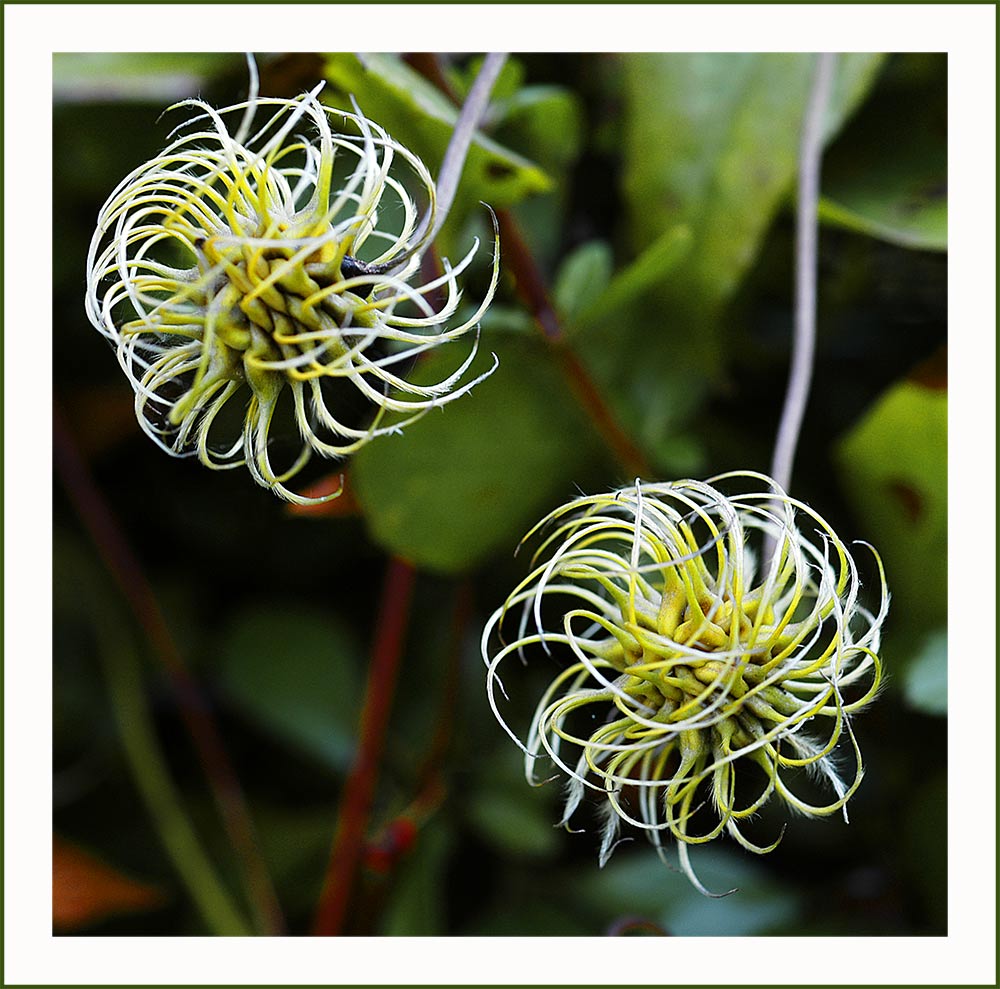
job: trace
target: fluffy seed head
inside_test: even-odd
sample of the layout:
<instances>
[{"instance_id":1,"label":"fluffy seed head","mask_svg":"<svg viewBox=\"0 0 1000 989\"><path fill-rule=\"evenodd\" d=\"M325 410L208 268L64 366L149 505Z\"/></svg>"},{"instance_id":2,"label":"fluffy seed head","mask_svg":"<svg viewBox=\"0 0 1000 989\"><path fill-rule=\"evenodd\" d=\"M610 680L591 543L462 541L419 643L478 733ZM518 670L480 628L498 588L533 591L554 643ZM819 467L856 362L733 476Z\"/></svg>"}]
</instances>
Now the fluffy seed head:
<instances>
[{"instance_id":1,"label":"fluffy seed head","mask_svg":"<svg viewBox=\"0 0 1000 989\"><path fill-rule=\"evenodd\" d=\"M112 342L135 393L136 416L146 433L172 456L196 454L204 465L218 469L246 465L257 482L292 502L310 501L284 486L314 454L338 459L465 393L484 376L461 383L476 351L476 342L454 372L437 383L418 385L404 376L418 354L475 331L496 287L499 259L495 250L491 285L476 313L448 328L461 299L457 278L476 254L478 242L456 267L443 261L443 275L412 285L435 224L435 185L423 162L362 114L331 109L318 102L319 88L294 100L257 98L218 111L198 99L177 104L195 111L160 155L134 170L116 188L101 211L88 258L87 312L93 325ZM281 468L271 465L272 425L287 415L293 453ZM420 189L420 205L405 182Z\"/></svg>"},{"instance_id":2,"label":"fluffy seed head","mask_svg":"<svg viewBox=\"0 0 1000 989\"><path fill-rule=\"evenodd\" d=\"M605 802L601 865L612 852L622 820L646 831L663 858L665 832L676 840L681 867L703 893L688 857L688 845L710 841L724 831L751 852L766 853L778 844L757 845L744 834L745 823L773 796L807 816L842 812L863 778L862 758L850 717L873 699L881 685L880 630L889 605L880 559L871 549L881 584L880 604L874 613L859 603L859 573L850 551L821 517L761 474L732 473L709 480L635 485L606 495L582 497L554 511L532 531L545 533L533 570L488 622L482 641L490 704L502 725L524 752L527 781L538 784L552 763L569 779L563 821L567 825L588 789L599 791ZM500 710L500 666L512 654L562 666L543 694L524 738L510 728ZM790 788L789 777L804 768L832 792L829 802L811 803ZM739 494L725 495L716 485L749 487ZM840 744L853 768L844 774Z\"/></svg>"}]
</instances>

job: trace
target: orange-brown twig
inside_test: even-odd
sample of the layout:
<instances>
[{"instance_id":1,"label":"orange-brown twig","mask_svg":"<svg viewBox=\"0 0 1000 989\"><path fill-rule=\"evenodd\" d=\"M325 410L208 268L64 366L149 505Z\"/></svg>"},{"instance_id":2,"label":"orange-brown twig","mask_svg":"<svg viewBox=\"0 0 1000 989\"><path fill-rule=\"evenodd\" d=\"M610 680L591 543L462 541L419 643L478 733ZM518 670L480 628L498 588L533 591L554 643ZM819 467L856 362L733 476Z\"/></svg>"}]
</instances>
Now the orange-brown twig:
<instances>
[{"instance_id":1,"label":"orange-brown twig","mask_svg":"<svg viewBox=\"0 0 1000 989\"><path fill-rule=\"evenodd\" d=\"M412 565L399 557L393 557L389 562L385 579L358 733L358 747L350 774L346 782L324 884L312 929L314 936L338 936L342 931L365 839L365 832L376 785L378 766L395 689L409 615L416 572Z\"/></svg>"}]
</instances>

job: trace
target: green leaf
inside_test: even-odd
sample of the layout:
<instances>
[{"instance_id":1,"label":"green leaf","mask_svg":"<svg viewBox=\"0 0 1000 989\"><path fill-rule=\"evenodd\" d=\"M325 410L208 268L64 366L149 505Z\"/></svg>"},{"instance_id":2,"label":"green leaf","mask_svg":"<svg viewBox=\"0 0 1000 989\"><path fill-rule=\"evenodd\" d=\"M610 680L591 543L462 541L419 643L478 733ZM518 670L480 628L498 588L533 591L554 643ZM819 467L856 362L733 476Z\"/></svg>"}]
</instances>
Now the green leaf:
<instances>
[{"instance_id":1,"label":"green leaf","mask_svg":"<svg viewBox=\"0 0 1000 989\"><path fill-rule=\"evenodd\" d=\"M53 55L53 91L56 102L96 102L129 101L168 102L198 95L206 80L227 71L238 71L241 64L245 65L243 56L230 53L193 52L175 53L163 52L121 53L101 52L71 53L58 52Z\"/></svg>"},{"instance_id":2,"label":"green leaf","mask_svg":"<svg viewBox=\"0 0 1000 989\"><path fill-rule=\"evenodd\" d=\"M909 706L926 714L942 716L947 715L948 656L947 629L938 629L927 636L920 650L904 671L902 679L904 697Z\"/></svg>"},{"instance_id":3,"label":"green leaf","mask_svg":"<svg viewBox=\"0 0 1000 989\"><path fill-rule=\"evenodd\" d=\"M338 53L327 56L326 72L334 90L326 95L326 101L347 106L347 96L354 96L365 114L385 128L393 137L419 156L434 173L440 165L459 110L434 86L395 55ZM530 194L547 190L552 182L537 165L479 133L470 147L456 199L456 206L470 207L483 200L495 209L510 206ZM460 220L454 216L449 222L450 229L457 229Z\"/></svg>"},{"instance_id":4,"label":"green leaf","mask_svg":"<svg viewBox=\"0 0 1000 989\"><path fill-rule=\"evenodd\" d=\"M946 185L927 174L921 163L894 160L890 169L853 182L846 181L830 187L830 195L822 198L819 205L820 219L827 224L862 233L902 247L943 251L947 250L947 214Z\"/></svg>"},{"instance_id":5,"label":"green leaf","mask_svg":"<svg viewBox=\"0 0 1000 989\"><path fill-rule=\"evenodd\" d=\"M527 86L519 89L508 98L497 101L501 117L496 131L508 146L523 149L549 171L563 171L578 158L582 145L584 116L579 96L565 89L554 86Z\"/></svg>"},{"instance_id":6,"label":"green leaf","mask_svg":"<svg viewBox=\"0 0 1000 989\"><path fill-rule=\"evenodd\" d=\"M562 842L564 833L556 826L560 815L553 805L550 792L547 799L525 781L522 756L511 745L481 755L479 764L486 769L464 801L463 810L472 828L488 843L513 858L540 858L554 853Z\"/></svg>"},{"instance_id":7,"label":"green leaf","mask_svg":"<svg viewBox=\"0 0 1000 989\"><path fill-rule=\"evenodd\" d=\"M821 220L905 247L943 251L947 249L947 56L939 55L927 66L930 70L914 78L897 69L828 153L823 166L823 199L820 205Z\"/></svg>"},{"instance_id":8,"label":"green leaf","mask_svg":"<svg viewBox=\"0 0 1000 989\"><path fill-rule=\"evenodd\" d=\"M464 100L472 87L482 67L486 56L473 56L463 65L448 60L442 65L442 69L457 99ZM491 102L495 105L514 96L523 84L525 69L523 64L516 56L509 56L503 64L494 84L491 94Z\"/></svg>"},{"instance_id":9,"label":"green leaf","mask_svg":"<svg viewBox=\"0 0 1000 989\"><path fill-rule=\"evenodd\" d=\"M524 336L534 335L538 331L532 316L522 307L493 302L479 323L483 332L490 335L505 334L514 334Z\"/></svg>"},{"instance_id":10,"label":"green leaf","mask_svg":"<svg viewBox=\"0 0 1000 989\"><path fill-rule=\"evenodd\" d=\"M673 360L711 369L718 364L720 343L714 330L720 307L745 275L776 212L793 186L803 114L811 80L815 56L801 53L653 54L623 55L626 100L624 185L635 245L649 244L665 230L682 223L690 226L695 240L687 263L665 287L660 300L668 313L685 313L679 329L667 331ZM828 119L828 133L833 133L870 88L882 60L879 54L840 55Z\"/></svg>"},{"instance_id":11,"label":"green leaf","mask_svg":"<svg viewBox=\"0 0 1000 989\"><path fill-rule=\"evenodd\" d=\"M575 315L571 314L572 333L588 329L588 340L596 341L592 346L612 344L612 339L603 339L599 330L612 328L612 332L620 332L620 326L628 326L641 319L650 302L648 294L660 288L683 261L690 250L692 240L690 228L677 226L663 232L637 259L617 273L610 281L605 277L600 287L605 289L592 302L585 298L577 308ZM588 265L591 270L581 273L592 274L598 263L595 258L588 258Z\"/></svg>"},{"instance_id":12,"label":"green leaf","mask_svg":"<svg viewBox=\"0 0 1000 989\"><path fill-rule=\"evenodd\" d=\"M749 936L782 932L795 921L800 909L797 894L769 877L765 868L745 855L722 847L695 847L691 852L692 866L707 889L722 892L736 887L738 892L716 899L705 897L682 874L673 872L650 850L634 851L620 850L603 869L584 870L568 878L563 887L569 896L596 915L604 927L624 915L645 917L660 925L672 936Z\"/></svg>"},{"instance_id":13,"label":"green leaf","mask_svg":"<svg viewBox=\"0 0 1000 989\"><path fill-rule=\"evenodd\" d=\"M638 260L614 278L603 296L573 319L574 343L621 424L646 453L658 473L673 475L701 470L705 452L686 427L714 383L718 387L727 360L724 307L752 265L774 217L793 189L803 112L812 75L812 54L649 54L621 55L623 78L623 192ZM881 63L881 55L840 55L827 127L831 135L867 92Z\"/></svg>"},{"instance_id":14,"label":"green leaf","mask_svg":"<svg viewBox=\"0 0 1000 989\"><path fill-rule=\"evenodd\" d=\"M565 258L555 278L552 293L554 303L563 320L570 321L578 314L597 301L607 287L611 277L613 266L613 257L610 245L603 241L591 241L582 245Z\"/></svg>"},{"instance_id":15,"label":"green leaf","mask_svg":"<svg viewBox=\"0 0 1000 989\"><path fill-rule=\"evenodd\" d=\"M943 625L947 616L947 392L908 379L892 387L839 443L835 453L846 494L865 523L869 539L882 556L893 601L890 615L897 656L916 646L925 632Z\"/></svg>"},{"instance_id":16,"label":"green leaf","mask_svg":"<svg viewBox=\"0 0 1000 989\"><path fill-rule=\"evenodd\" d=\"M229 702L257 725L338 770L346 768L352 755L360 696L359 669L361 665L361 650L352 631L325 612L273 603L269 607L244 611L229 625L219 649L219 684Z\"/></svg>"},{"instance_id":17,"label":"green leaf","mask_svg":"<svg viewBox=\"0 0 1000 989\"><path fill-rule=\"evenodd\" d=\"M669 335L658 309L657 296L682 265L692 244L691 230L683 225L667 230L636 259L613 277L605 291L573 319L566 333L609 402L620 424L650 457L655 468L666 475L697 473L703 460L703 450L695 437L684 435L684 422L706 391L709 381L674 363L665 351Z\"/></svg>"},{"instance_id":18,"label":"green leaf","mask_svg":"<svg viewBox=\"0 0 1000 989\"><path fill-rule=\"evenodd\" d=\"M351 465L350 483L364 511L373 538L386 549L430 570L448 573L464 572L495 551L510 552L553 500L570 497L580 468L593 449L593 438L542 342L508 336L491 341L501 362L497 372L456 402L433 411L406 429L403 437L386 437L361 449ZM456 356L439 347L412 377L419 382L438 380L454 367ZM468 375L487 369L491 357L481 352Z\"/></svg>"},{"instance_id":19,"label":"green leaf","mask_svg":"<svg viewBox=\"0 0 1000 989\"><path fill-rule=\"evenodd\" d=\"M466 802L465 809L473 828L494 847L516 857L543 857L556 851L559 845L560 835L554 827L554 821L544 813L546 808L538 803L523 798L526 790L528 798L533 795L522 779L518 788L505 792L495 790L473 794Z\"/></svg>"}]
</instances>

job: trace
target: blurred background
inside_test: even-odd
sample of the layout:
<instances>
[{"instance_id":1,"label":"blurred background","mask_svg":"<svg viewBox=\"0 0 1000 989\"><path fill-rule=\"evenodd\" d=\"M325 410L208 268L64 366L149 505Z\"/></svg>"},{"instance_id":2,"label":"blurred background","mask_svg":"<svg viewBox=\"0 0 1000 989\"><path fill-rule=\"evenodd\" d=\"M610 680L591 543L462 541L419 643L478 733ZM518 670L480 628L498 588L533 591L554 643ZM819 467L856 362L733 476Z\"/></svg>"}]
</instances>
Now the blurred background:
<instances>
[{"instance_id":1,"label":"blurred background","mask_svg":"<svg viewBox=\"0 0 1000 989\"><path fill-rule=\"evenodd\" d=\"M868 773L844 820L794 820L774 853L755 858L724 839L693 850L693 865L709 888L741 891L710 901L662 865L639 833L598 870L599 822L580 835L559 829L561 784L527 787L516 750L488 710L478 639L485 620L530 569L517 542L546 512L584 491L740 469L767 470L786 385L792 326L795 163L813 57L799 54L531 54L508 60L437 248L457 260L478 235L487 246L464 280L466 305L474 309L489 282L489 204L500 214L502 284L482 327L480 367L495 353L501 368L459 402L364 450L346 465L318 464L310 480L321 486L344 473L347 493L321 510L293 512L241 471L221 473L163 455L140 431L115 354L87 321L83 305L87 251L99 208L121 178L159 151L182 116L165 106L196 94L219 106L245 99L248 75L242 54L55 55L54 393L54 930L66 934L307 933L311 928L351 765L372 650L392 599L382 588L404 559L415 569L412 605L400 624L400 670L354 875L344 933L383 935L930 935L946 933L946 56L854 54L839 57L822 181L817 360L791 491L819 511L845 540L867 539L882 553L893 601L882 644L889 680L881 699L854 722ZM326 79L325 101L346 108L349 97L436 172L478 56L258 54L262 96L293 96ZM769 805L760 825L775 834L785 811ZM451 352L426 360L428 377L457 357ZM519 691L525 725L538 697Z\"/></svg>"}]
</instances>

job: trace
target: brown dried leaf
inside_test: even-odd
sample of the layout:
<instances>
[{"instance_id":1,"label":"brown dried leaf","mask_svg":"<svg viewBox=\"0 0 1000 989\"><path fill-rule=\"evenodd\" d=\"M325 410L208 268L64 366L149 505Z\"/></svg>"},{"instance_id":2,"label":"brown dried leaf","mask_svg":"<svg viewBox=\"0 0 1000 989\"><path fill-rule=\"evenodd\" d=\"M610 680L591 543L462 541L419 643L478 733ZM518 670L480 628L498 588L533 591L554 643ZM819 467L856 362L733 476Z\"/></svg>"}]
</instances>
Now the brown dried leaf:
<instances>
[{"instance_id":1,"label":"brown dried leaf","mask_svg":"<svg viewBox=\"0 0 1000 989\"><path fill-rule=\"evenodd\" d=\"M89 853L57 836L53 836L53 927L58 930L72 930L94 923L111 915L147 910L163 904L165 897L161 889L128 877Z\"/></svg>"}]
</instances>

